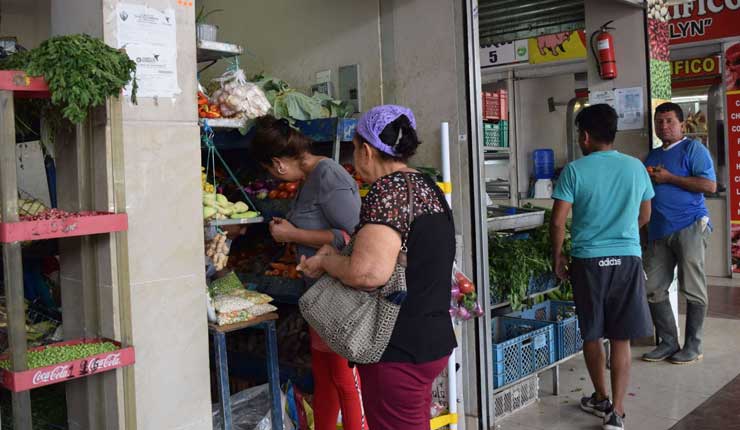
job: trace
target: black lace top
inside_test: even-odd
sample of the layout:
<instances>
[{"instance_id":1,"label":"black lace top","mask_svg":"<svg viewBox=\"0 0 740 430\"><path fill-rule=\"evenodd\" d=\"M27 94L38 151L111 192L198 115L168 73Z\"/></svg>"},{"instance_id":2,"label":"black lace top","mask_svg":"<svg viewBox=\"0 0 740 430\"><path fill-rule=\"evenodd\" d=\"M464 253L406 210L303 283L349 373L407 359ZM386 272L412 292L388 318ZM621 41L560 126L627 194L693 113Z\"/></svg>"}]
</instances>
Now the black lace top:
<instances>
[{"instance_id":1,"label":"black lace top","mask_svg":"<svg viewBox=\"0 0 740 430\"><path fill-rule=\"evenodd\" d=\"M442 192L428 176L420 173L407 173L413 187L414 205L414 220L412 226L408 226L408 186L403 172L394 172L375 181L363 202L360 215L360 223L355 231L368 224L382 224L395 229L406 241L408 262L406 273L408 295L402 306L390 343L381 360L385 362L405 362L422 363L436 360L450 354L456 345L455 338L449 313L451 289L451 274L455 253L455 240L454 225L451 212Z\"/></svg>"}]
</instances>

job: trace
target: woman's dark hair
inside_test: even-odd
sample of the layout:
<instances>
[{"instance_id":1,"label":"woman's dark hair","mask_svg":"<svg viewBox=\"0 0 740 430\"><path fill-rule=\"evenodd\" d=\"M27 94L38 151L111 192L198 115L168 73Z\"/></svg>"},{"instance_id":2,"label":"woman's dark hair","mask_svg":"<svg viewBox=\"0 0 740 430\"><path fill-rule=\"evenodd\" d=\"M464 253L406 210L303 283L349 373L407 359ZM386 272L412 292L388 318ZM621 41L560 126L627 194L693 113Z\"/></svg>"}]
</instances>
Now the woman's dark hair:
<instances>
[{"instance_id":1,"label":"woman's dark hair","mask_svg":"<svg viewBox=\"0 0 740 430\"><path fill-rule=\"evenodd\" d=\"M682 108L678 104L670 102L666 102L657 106L655 113L663 113L674 112L679 122L684 122L684 114Z\"/></svg>"},{"instance_id":2,"label":"woman's dark hair","mask_svg":"<svg viewBox=\"0 0 740 430\"><path fill-rule=\"evenodd\" d=\"M277 119L271 115L266 115L256 119L254 130L254 135L249 147L249 153L252 160L262 165L269 165L274 157L279 157L298 158L306 153L310 152L312 141L306 136L300 132L292 128L286 119Z\"/></svg>"},{"instance_id":3,"label":"woman's dark hair","mask_svg":"<svg viewBox=\"0 0 740 430\"><path fill-rule=\"evenodd\" d=\"M583 131L588 132L592 139L596 142L608 144L612 144L616 136L618 118L615 110L607 104L596 104L587 107L580 111L576 116L575 123L579 131Z\"/></svg>"},{"instance_id":4,"label":"woman's dark hair","mask_svg":"<svg viewBox=\"0 0 740 430\"><path fill-rule=\"evenodd\" d=\"M398 155L394 156L389 155L381 151L378 151L382 160L399 160L406 163L416 152L417 147L421 144L416 133L409 120L405 115L401 115L396 119L387 125L380 134L379 137L383 143L393 148Z\"/></svg>"}]
</instances>

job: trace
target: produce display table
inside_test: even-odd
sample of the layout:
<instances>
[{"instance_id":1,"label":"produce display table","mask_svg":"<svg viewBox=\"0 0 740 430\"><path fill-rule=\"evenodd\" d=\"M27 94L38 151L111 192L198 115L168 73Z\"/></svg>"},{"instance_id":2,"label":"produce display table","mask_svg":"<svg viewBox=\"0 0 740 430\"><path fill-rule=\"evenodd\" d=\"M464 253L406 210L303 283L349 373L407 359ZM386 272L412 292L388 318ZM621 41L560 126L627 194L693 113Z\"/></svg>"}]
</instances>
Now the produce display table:
<instances>
[{"instance_id":1,"label":"produce display table","mask_svg":"<svg viewBox=\"0 0 740 430\"><path fill-rule=\"evenodd\" d=\"M271 407L271 422L273 430L283 430L278 359L275 321L279 315L273 312L239 323L219 326L215 324L209 324L209 331L213 338L215 353L218 386L224 425L224 430L231 430L233 425L228 374L228 365L226 345L226 334L232 332L245 329L259 329L264 330L266 338L267 369Z\"/></svg>"}]
</instances>

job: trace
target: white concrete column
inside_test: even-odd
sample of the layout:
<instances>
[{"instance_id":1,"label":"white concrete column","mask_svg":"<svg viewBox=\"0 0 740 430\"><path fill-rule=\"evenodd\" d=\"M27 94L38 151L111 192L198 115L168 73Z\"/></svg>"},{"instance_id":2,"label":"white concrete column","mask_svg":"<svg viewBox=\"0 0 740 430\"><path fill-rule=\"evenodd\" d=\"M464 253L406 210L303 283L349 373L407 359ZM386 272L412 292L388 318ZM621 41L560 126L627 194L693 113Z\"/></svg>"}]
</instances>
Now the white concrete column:
<instances>
[{"instance_id":1,"label":"white concrete column","mask_svg":"<svg viewBox=\"0 0 740 430\"><path fill-rule=\"evenodd\" d=\"M124 145L126 208L129 218L128 245L130 286L119 286L111 274L111 245L102 244L96 255L109 255L108 260L96 258L101 292L96 324L68 323L81 332L95 330L113 335L119 334L117 306L117 288L130 288L132 315L132 340L137 353L134 374L135 422L121 426L117 418L117 406L122 404L120 372L103 376L115 388L86 388L68 391L68 404L80 404L79 408L70 407L70 420L75 422L74 428L179 429L211 429L211 419L207 326L204 306L205 296L200 188L200 155L196 108L196 81L194 7L191 3L171 0L128 0L129 4L140 4L155 8L173 8L177 25L177 77L181 93L171 99L139 98L138 106L123 100L122 122L112 125L109 117L94 125L95 144L103 150L94 154L97 162L105 163L110 156L111 136L120 131ZM118 45L115 12L119 0L66 0L51 4L51 26L53 35L85 32L103 38L111 47ZM110 168L109 163L95 179L97 205L111 205ZM79 256L71 243L72 251L63 263L71 285L83 274L79 267ZM71 305L70 310L76 307L85 315L91 314L85 299ZM60 194L74 178L60 177ZM65 308L65 321L75 318ZM88 417L81 416L86 407Z\"/></svg>"}]
</instances>

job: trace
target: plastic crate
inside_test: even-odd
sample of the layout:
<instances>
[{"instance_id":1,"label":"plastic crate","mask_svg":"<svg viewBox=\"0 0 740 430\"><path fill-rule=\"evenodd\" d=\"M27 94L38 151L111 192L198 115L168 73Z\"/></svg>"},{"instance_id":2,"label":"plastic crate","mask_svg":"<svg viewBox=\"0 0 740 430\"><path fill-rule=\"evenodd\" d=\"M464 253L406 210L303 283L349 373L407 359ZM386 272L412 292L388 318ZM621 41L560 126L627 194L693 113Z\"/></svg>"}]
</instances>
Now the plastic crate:
<instances>
[{"instance_id":1,"label":"plastic crate","mask_svg":"<svg viewBox=\"0 0 740 430\"><path fill-rule=\"evenodd\" d=\"M539 382L539 377L536 375L525 379L519 383L494 395L494 402L493 400L494 409L493 414L496 421L500 420L530 405L538 400Z\"/></svg>"},{"instance_id":2,"label":"plastic crate","mask_svg":"<svg viewBox=\"0 0 740 430\"><path fill-rule=\"evenodd\" d=\"M549 322L506 317L497 317L492 320L493 346L493 376L495 389L516 381L545 367L556 361L554 325Z\"/></svg>"},{"instance_id":3,"label":"plastic crate","mask_svg":"<svg viewBox=\"0 0 740 430\"><path fill-rule=\"evenodd\" d=\"M538 275L534 275L530 277L528 286L527 290L527 294L530 295L547 291L553 289L557 283L557 279L553 272L549 272L542 274Z\"/></svg>"},{"instance_id":4,"label":"plastic crate","mask_svg":"<svg viewBox=\"0 0 740 430\"><path fill-rule=\"evenodd\" d=\"M483 125L484 133L484 146L491 147L500 147L500 124L498 123L485 122Z\"/></svg>"},{"instance_id":5,"label":"plastic crate","mask_svg":"<svg viewBox=\"0 0 740 430\"><path fill-rule=\"evenodd\" d=\"M482 92L483 118L485 120L497 120L501 119L501 114L500 110L501 106L500 101L500 96L498 92Z\"/></svg>"},{"instance_id":6,"label":"plastic crate","mask_svg":"<svg viewBox=\"0 0 740 430\"><path fill-rule=\"evenodd\" d=\"M502 120L499 124L499 143L500 147L509 147L509 127L508 120Z\"/></svg>"},{"instance_id":7,"label":"plastic crate","mask_svg":"<svg viewBox=\"0 0 740 430\"><path fill-rule=\"evenodd\" d=\"M574 354L582 349L583 343L578 323L578 319L575 313L575 303L570 301L546 301L535 305L530 308L530 309L509 314L508 316L531 320L546 321L552 323L555 327L555 333L557 353L557 360L561 360Z\"/></svg>"}]
</instances>

